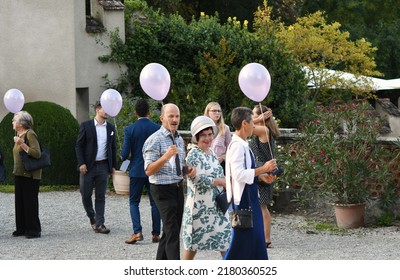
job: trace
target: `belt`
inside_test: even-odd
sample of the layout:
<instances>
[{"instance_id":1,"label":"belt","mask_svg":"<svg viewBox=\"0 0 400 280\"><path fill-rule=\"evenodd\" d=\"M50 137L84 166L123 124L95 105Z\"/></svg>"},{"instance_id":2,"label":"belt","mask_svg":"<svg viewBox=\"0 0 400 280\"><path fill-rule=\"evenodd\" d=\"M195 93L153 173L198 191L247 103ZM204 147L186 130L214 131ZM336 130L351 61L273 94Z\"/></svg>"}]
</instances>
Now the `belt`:
<instances>
[{"instance_id":1,"label":"belt","mask_svg":"<svg viewBox=\"0 0 400 280\"><path fill-rule=\"evenodd\" d=\"M151 184L155 186L170 187L182 187L182 182L183 180L180 181L176 183L168 184Z\"/></svg>"},{"instance_id":2,"label":"belt","mask_svg":"<svg viewBox=\"0 0 400 280\"><path fill-rule=\"evenodd\" d=\"M106 159L98 161L95 161L96 164L108 163L108 160Z\"/></svg>"}]
</instances>

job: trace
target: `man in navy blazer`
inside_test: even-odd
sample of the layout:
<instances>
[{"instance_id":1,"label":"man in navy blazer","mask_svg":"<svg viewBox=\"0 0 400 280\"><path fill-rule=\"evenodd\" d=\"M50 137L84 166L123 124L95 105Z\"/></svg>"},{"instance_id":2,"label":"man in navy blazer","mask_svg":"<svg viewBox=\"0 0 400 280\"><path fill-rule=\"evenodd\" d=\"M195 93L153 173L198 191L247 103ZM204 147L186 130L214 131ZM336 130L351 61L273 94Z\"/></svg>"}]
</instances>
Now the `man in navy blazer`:
<instances>
[{"instance_id":1,"label":"man in navy blazer","mask_svg":"<svg viewBox=\"0 0 400 280\"><path fill-rule=\"evenodd\" d=\"M143 240L142 228L141 223L139 207L142 192L144 187L146 187L149 197L151 207L152 223L152 242L155 243L160 241L161 220L159 212L151 195L148 176L145 174L143 154L142 151L143 145L147 138L156 131L160 129L160 125L156 124L148 119L150 110L148 102L144 99L142 99L137 101L135 108L138 119L135 123L125 128L123 148L121 154L122 160L126 160L130 157L130 166L129 170L130 182L130 196L129 194L130 211L133 228L133 234L125 243L132 244Z\"/></svg>"},{"instance_id":2,"label":"man in navy blazer","mask_svg":"<svg viewBox=\"0 0 400 280\"><path fill-rule=\"evenodd\" d=\"M115 128L113 125L106 121L109 116L102 107L98 100L95 105L96 114L94 119L86 121L81 123L75 149L80 175L80 189L83 205L92 227L96 233L108 234L110 231L104 224L105 220L104 216L105 210L105 197L108 186L108 179L110 174L114 173L117 166ZM92 197L94 187L95 189L95 206L93 209Z\"/></svg>"}]
</instances>

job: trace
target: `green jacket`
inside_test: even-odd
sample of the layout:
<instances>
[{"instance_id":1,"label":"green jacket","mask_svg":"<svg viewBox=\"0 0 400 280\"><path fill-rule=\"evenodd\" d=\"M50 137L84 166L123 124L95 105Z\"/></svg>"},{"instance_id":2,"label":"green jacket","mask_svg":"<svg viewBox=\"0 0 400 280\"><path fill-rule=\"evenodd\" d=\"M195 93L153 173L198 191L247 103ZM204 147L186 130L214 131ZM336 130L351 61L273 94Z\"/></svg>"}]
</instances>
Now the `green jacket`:
<instances>
[{"instance_id":1,"label":"green jacket","mask_svg":"<svg viewBox=\"0 0 400 280\"><path fill-rule=\"evenodd\" d=\"M16 176L21 176L36 179L41 179L42 171L41 169L30 172L26 171L24 167L21 159L20 152L23 151L19 145L15 143L13 150L14 165L13 174ZM35 158L40 158L41 154L40 147L37 137L36 133L31 129L26 132L27 143L28 141L29 145L28 155L29 155ZM25 136L24 137L25 140Z\"/></svg>"}]
</instances>

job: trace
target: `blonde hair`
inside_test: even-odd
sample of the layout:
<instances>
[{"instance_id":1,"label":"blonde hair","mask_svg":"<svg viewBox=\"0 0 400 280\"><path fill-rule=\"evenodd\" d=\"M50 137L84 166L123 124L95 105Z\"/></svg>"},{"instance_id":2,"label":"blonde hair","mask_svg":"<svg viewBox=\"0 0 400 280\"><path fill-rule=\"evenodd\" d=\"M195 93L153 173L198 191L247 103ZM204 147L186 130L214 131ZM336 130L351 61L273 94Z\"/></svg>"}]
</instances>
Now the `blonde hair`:
<instances>
[{"instance_id":1,"label":"blonde hair","mask_svg":"<svg viewBox=\"0 0 400 280\"><path fill-rule=\"evenodd\" d=\"M277 123L273 117L272 115L271 117L265 120L265 125L269 128L271 132L274 137L278 137L280 134L279 128ZM259 104L254 107L256 113L259 115L266 112L267 111L271 109L269 107Z\"/></svg>"},{"instance_id":2,"label":"blonde hair","mask_svg":"<svg viewBox=\"0 0 400 280\"><path fill-rule=\"evenodd\" d=\"M219 103L215 102L209 102L205 108L204 113L205 116L210 117L209 112L210 108L214 106L218 106L221 108L221 112L219 120L216 122L216 126L218 129L220 135L224 135L226 131L226 127L223 116L222 109Z\"/></svg>"}]
</instances>

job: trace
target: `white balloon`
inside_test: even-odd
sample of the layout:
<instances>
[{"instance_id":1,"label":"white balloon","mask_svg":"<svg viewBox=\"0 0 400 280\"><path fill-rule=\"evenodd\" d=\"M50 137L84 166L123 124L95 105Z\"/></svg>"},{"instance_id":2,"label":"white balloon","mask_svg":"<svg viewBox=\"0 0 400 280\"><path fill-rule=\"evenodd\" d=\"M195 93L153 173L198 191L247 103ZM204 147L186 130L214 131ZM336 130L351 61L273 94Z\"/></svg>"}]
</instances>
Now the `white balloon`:
<instances>
[{"instance_id":1,"label":"white balloon","mask_svg":"<svg viewBox=\"0 0 400 280\"><path fill-rule=\"evenodd\" d=\"M18 112L23 108L25 99L23 94L20 90L13 88L14 89L9 89L5 94L3 99L5 107L11 112L14 113Z\"/></svg>"},{"instance_id":2,"label":"white balloon","mask_svg":"<svg viewBox=\"0 0 400 280\"><path fill-rule=\"evenodd\" d=\"M171 79L168 71L163 65L156 63L150 63L145 66L142 70L140 74L140 84L145 93L155 100L160 101L164 99L167 95L169 91Z\"/></svg>"},{"instance_id":3,"label":"white balloon","mask_svg":"<svg viewBox=\"0 0 400 280\"><path fill-rule=\"evenodd\" d=\"M267 69L262 65L258 63L249 63L242 68L239 74L239 78L238 79L240 88L245 95L254 101L259 102L263 101L268 94L270 89L271 83L271 78L269 73Z\"/></svg>"},{"instance_id":4,"label":"white balloon","mask_svg":"<svg viewBox=\"0 0 400 280\"><path fill-rule=\"evenodd\" d=\"M122 106L122 99L121 94L117 91L113 89L106 89L102 94L100 100L101 105L105 112L112 117L114 117L119 113Z\"/></svg>"}]
</instances>

